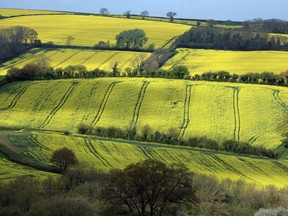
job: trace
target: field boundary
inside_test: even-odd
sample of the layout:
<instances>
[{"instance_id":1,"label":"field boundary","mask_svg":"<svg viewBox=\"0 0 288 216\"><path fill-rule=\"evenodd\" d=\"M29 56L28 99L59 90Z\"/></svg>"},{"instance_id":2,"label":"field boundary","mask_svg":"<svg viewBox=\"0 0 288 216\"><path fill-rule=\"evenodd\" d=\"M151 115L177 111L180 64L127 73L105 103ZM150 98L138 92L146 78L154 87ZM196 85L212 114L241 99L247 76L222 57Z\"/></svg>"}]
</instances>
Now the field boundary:
<instances>
[{"instance_id":1,"label":"field boundary","mask_svg":"<svg viewBox=\"0 0 288 216\"><path fill-rule=\"evenodd\" d=\"M135 129L137 125L139 117L141 106L142 108L142 104L146 93L147 88L150 83L146 81L144 81L140 90L136 104L134 108L134 110L132 120L130 125L130 129Z\"/></svg>"},{"instance_id":2,"label":"field boundary","mask_svg":"<svg viewBox=\"0 0 288 216\"><path fill-rule=\"evenodd\" d=\"M46 118L43 123L41 127L42 128L43 128L48 125L57 112L62 108L68 99L71 95L78 84L79 83L72 83L72 84L61 99L57 106L55 107L54 108Z\"/></svg>"},{"instance_id":3,"label":"field boundary","mask_svg":"<svg viewBox=\"0 0 288 216\"><path fill-rule=\"evenodd\" d=\"M186 88L186 93L184 103L184 109L183 120L182 124L180 128L179 137L183 137L188 126L190 122L190 107L191 99L192 85L187 85Z\"/></svg>"},{"instance_id":4,"label":"field boundary","mask_svg":"<svg viewBox=\"0 0 288 216\"><path fill-rule=\"evenodd\" d=\"M105 93L99 108L97 113L90 125L90 127L95 127L96 125L100 119L104 111L111 94L115 86L115 85L119 83L119 81L117 82L112 82L109 86L106 92Z\"/></svg>"}]
</instances>

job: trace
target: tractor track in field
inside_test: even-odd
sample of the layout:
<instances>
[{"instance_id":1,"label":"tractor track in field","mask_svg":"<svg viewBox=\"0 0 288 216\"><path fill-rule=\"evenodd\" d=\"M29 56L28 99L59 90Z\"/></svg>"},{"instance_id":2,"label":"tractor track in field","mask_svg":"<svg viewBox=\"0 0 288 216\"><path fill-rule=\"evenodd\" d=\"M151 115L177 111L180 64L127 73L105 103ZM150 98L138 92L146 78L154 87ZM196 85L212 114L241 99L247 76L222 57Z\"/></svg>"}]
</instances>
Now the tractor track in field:
<instances>
[{"instance_id":1,"label":"tractor track in field","mask_svg":"<svg viewBox=\"0 0 288 216\"><path fill-rule=\"evenodd\" d=\"M106 64L108 62L118 54L120 53L117 52L113 54L109 57L100 65L97 67L99 68Z\"/></svg>"},{"instance_id":2,"label":"tractor track in field","mask_svg":"<svg viewBox=\"0 0 288 216\"><path fill-rule=\"evenodd\" d=\"M187 50L186 54L179 59L175 62L174 61L173 65L169 68L172 69L177 66L180 62L184 60L191 54L190 50Z\"/></svg>"},{"instance_id":3,"label":"tractor track in field","mask_svg":"<svg viewBox=\"0 0 288 216\"><path fill-rule=\"evenodd\" d=\"M68 57L53 67L55 68L64 63L71 58L75 56L79 53L82 52L80 51L82 50L78 51Z\"/></svg>"},{"instance_id":4,"label":"tractor track in field","mask_svg":"<svg viewBox=\"0 0 288 216\"><path fill-rule=\"evenodd\" d=\"M84 139L85 144L86 146L92 154L104 164L104 166L112 168L110 167L112 167L110 163L102 156L99 154L92 144L90 140L88 140Z\"/></svg>"},{"instance_id":5,"label":"tractor track in field","mask_svg":"<svg viewBox=\"0 0 288 216\"><path fill-rule=\"evenodd\" d=\"M286 170L284 171L288 173L288 167L287 167L275 160L273 160L272 163L276 165L278 167L284 170Z\"/></svg>"},{"instance_id":6,"label":"tractor track in field","mask_svg":"<svg viewBox=\"0 0 288 216\"><path fill-rule=\"evenodd\" d=\"M254 144L261 135L257 135L252 137L251 137L249 141L249 144L252 145Z\"/></svg>"},{"instance_id":7,"label":"tractor track in field","mask_svg":"<svg viewBox=\"0 0 288 216\"><path fill-rule=\"evenodd\" d=\"M161 48L162 49L169 49L171 46L179 36L175 36L173 37L166 42Z\"/></svg>"},{"instance_id":8,"label":"tractor track in field","mask_svg":"<svg viewBox=\"0 0 288 216\"><path fill-rule=\"evenodd\" d=\"M259 167L256 166L251 162L247 160L244 160L239 158L239 160L241 160L242 161L250 167L251 167L255 170L264 175L268 175L266 173L262 171Z\"/></svg>"},{"instance_id":9,"label":"tractor track in field","mask_svg":"<svg viewBox=\"0 0 288 216\"><path fill-rule=\"evenodd\" d=\"M40 148L48 151L52 151L52 150L48 148L38 141L36 137L32 135L29 137L30 142L34 144L36 146Z\"/></svg>"},{"instance_id":10,"label":"tractor track in field","mask_svg":"<svg viewBox=\"0 0 288 216\"><path fill-rule=\"evenodd\" d=\"M48 125L57 112L62 108L68 99L72 94L76 87L77 87L78 83L72 83L72 84L61 99L57 106L54 108L46 118L41 127L42 128L43 128Z\"/></svg>"},{"instance_id":11,"label":"tractor track in field","mask_svg":"<svg viewBox=\"0 0 288 216\"><path fill-rule=\"evenodd\" d=\"M84 63L88 61L94 57L98 54L100 53L95 52L97 53L94 53L90 56L88 58L84 59L85 60L78 64L80 65L84 65Z\"/></svg>"},{"instance_id":12,"label":"tractor track in field","mask_svg":"<svg viewBox=\"0 0 288 216\"><path fill-rule=\"evenodd\" d=\"M228 169L226 170L228 170L239 175L252 180L251 178L243 174L232 166L215 155L212 155L211 153L210 157L211 157L218 162Z\"/></svg>"},{"instance_id":13,"label":"tractor track in field","mask_svg":"<svg viewBox=\"0 0 288 216\"><path fill-rule=\"evenodd\" d=\"M188 126L190 121L190 107L191 99L192 85L187 85L186 88L186 93L184 103L184 111L183 120L182 124L180 128L179 137L183 137Z\"/></svg>"},{"instance_id":14,"label":"tractor track in field","mask_svg":"<svg viewBox=\"0 0 288 216\"><path fill-rule=\"evenodd\" d=\"M150 83L146 81L144 81L140 90L136 104L134 108L133 116L132 119L130 127L130 129L135 129L137 125L139 117L140 112L142 105L146 92L147 88Z\"/></svg>"},{"instance_id":15,"label":"tractor track in field","mask_svg":"<svg viewBox=\"0 0 288 216\"><path fill-rule=\"evenodd\" d=\"M240 89L238 88L233 88L233 102L234 118L234 139L235 141L239 141L240 139L241 121L240 118L239 101L239 95Z\"/></svg>"},{"instance_id":16,"label":"tractor track in field","mask_svg":"<svg viewBox=\"0 0 288 216\"><path fill-rule=\"evenodd\" d=\"M273 95L275 99L279 104L281 106L287 111L288 111L288 107L282 100L279 95L280 91L281 90L273 90Z\"/></svg>"},{"instance_id":17,"label":"tractor track in field","mask_svg":"<svg viewBox=\"0 0 288 216\"><path fill-rule=\"evenodd\" d=\"M97 113L90 125L90 127L95 127L98 122L100 119L104 111L111 94L116 84L120 83L119 81L117 82L112 82L109 86L103 98Z\"/></svg>"},{"instance_id":18,"label":"tractor track in field","mask_svg":"<svg viewBox=\"0 0 288 216\"><path fill-rule=\"evenodd\" d=\"M13 99L12 101L8 106L4 108L0 108L0 111L2 111L14 108L17 104L17 102L20 98L26 91L30 86L30 85L23 87L17 95L16 93L16 95Z\"/></svg>"}]
</instances>

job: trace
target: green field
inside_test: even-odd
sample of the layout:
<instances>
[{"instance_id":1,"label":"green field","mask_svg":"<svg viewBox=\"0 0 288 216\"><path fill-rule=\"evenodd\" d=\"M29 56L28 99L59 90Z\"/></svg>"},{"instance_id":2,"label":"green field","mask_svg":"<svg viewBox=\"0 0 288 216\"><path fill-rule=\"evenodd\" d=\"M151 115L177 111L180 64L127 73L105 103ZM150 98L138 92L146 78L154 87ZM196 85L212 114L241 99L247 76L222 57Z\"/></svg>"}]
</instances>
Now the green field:
<instances>
[{"instance_id":1,"label":"green field","mask_svg":"<svg viewBox=\"0 0 288 216\"><path fill-rule=\"evenodd\" d=\"M207 72L227 71L231 73L239 74L243 74L251 72L273 72L277 74L288 70L288 52L276 51L234 51L212 50L190 49L176 49L179 53L172 58L168 60L162 68L167 70L174 67L178 65L182 65L187 66L191 75L200 74Z\"/></svg>"},{"instance_id":2,"label":"green field","mask_svg":"<svg viewBox=\"0 0 288 216\"><path fill-rule=\"evenodd\" d=\"M35 10L21 9L5 8L0 8L0 15L7 17L11 16L28 15L34 15L51 14L59 14L63 12L60 12L53 11L39 10Z\"/></svg>"},{"instance_id":3,"label":"green field","mask_svg":"<svg viewBox=\"0 0 288 216\"><path fill-rule=\"evenodd\" d=\"M223 154L211 151L203 151L193 150L188 147L181 147L166 145L119 140L114 140L102 138L79 136L68 136L57 134L34 132L31 136L27 133L4 132L6 133L7 146L12 150L18 153L19 157L31 159L42 164L44 163L49 164L49 160L52 154L55 150L65 146L73 150L80 161L102 170L107 171L112 168L124 168L126 165L150 158L157 159L166 163L184 163L190 170L194 172L213 175L221 179L228 178L235 180L241 179L250 183L254 183L258 186L273 185L280 187L287 185L288 162L240 156L229 154ZM10 177L8 172L6 178ZM4 167L4 173L7 168ZM33 172L34 176L38 174Z\"/></svg>"},{"instance_id":4,"label":"green field","mask_svg":"<svg viewBox=\"0 0 288 216\"><path fill-rule=\"evenodd\" d=\"M221 83L198 82L179 80L132 78L100 78L88 80L75 80L37 81L29 82L16 82L8 84L0 88L0 127L30 128L39 129L69 131L76 134L78 124L82 123L93 126L115 126L120 128L127 129L131 123L138 126L148 124L155 130L165 132L172 127L176 127L181 137L186 138L193 136L205 136L220 141L231 139L249 142L254 145L263 145L274 150L281 144L281 137L275 130L288 109L288 89L283 87Z\"/></svg>"},{"instance_id":5,"label":"green field","mask_svg":"<svg viewBox=\"0 0 288 216\"><path fill-rule=\"evenodd\" d=\"M107 71L111 71L111 69L116 62L118 63L118 67L124 70L125 68L130 67L134 59L141 58L145 59L150 56L150 53L146 53L123 51L109 51L95 50L73 49L41 49L37 48L29 51L9 61L4 63L0 69L0 74L4 75L13 66L21 68L26 64L35 61L39 56L43 56L47 57L51 66L55 68L64 67L71 65L82 65L86 66L88 70L92 70L96 68L102 69Z\"/></svg>"},{"instance_id":6,"label":"green field","mask_svg":"<svg viewBox=\"0 0 288 216\"><path fill-rule=\"evenodd\" d=\"M124 30L139 28L143 29L145 31L148 38L147 46L153 43L157 49L158 48L163 46L175 37L179 36L189 29L191 26L161 22L140 20L136 20L121 18L116 18L96 16L72 15L44 15L42 16L32 16L18 17L10 19L4 19L0 20L0 28L4 28L18 25L19 26L24 26L32 28L37 31L42 42L52 41L57 44L66 45L67 37L71 35L76 39L72 41L71 45L89 46L93 46L100 41L109 41L114 44L116 43L115 36Z\"/></svg>"}]
</instances>

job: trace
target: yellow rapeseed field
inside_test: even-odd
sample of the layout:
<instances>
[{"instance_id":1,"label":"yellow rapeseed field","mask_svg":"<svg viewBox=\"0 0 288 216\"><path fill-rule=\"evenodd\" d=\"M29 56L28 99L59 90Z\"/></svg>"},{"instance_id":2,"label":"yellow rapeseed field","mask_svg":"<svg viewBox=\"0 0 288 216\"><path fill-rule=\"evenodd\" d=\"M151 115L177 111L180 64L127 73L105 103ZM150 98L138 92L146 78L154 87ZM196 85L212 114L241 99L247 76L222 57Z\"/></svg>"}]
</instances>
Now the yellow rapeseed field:
<instances>
[{"instance_id":1,"label":"yellow rapeseed field","mask_svg":"<svg viewBox=\"0 0 288 216\"><path fill-rule=\"evenodd\" d=\"M17 148L17 155L28 158L42 164L48 164L53 151L63 147L67 147L74 151L79 161L105 171L107 171L112 168L123 168L129 164L148 159L156 159L168 163L184 163L191 171L215 176L221 179L229 178L233 180L243 180L249 183L253 183L260 187L269 185L273 185L277 187L283 187L287 185L288 162L280 160L272 160L240 156L211 151L201 151L187 147L164 145L165 144L144 143L133 141L115 140L85 136L67 136L58 134L48 133L33 132L31 136L26 137L18 133L10 133L10 148L13 149ZM11 172L10 178L13 178L15 174ZM5 176L9 178L9 171ZM8 168L3 167L5 172ZM38 173L30 172L36 175ZM18 173L19 176L24 173Z\"/></svg>"},{"instance_id":2,"label":"yellow rapeseed field","mask_svg":"<svg viewBox=\"0 0 288 216\"><path fill-rule=\"evenodd\" d=\"M55 68L64 67L71 65L84 65L88 70L92 70L98 68L107 71L111 71L115 63L118 63L118 67L123 70L128 67L132 67L134 62L138 59L145 59L149 57L151 53L146 53L123 51L114 51L75 49L41 49L37 48L29 51L5 63L0 66L0 75L5 75L11 67L17 67L21 68L26 64L34 61L39 58L46 58L51 66Z\"/></svg>"},{"instance_id":3,"label":"yellow rapeseed field","mask_svg":"<svg viewBox=\"0 0 288 216\"><path fill-rule=\"evenodd\" d=\"M166 70L178 65L182 65L187 66L191 75L200 74L207 72L212 72L225 71L236 74L243 74L251 72L259 72L257 73L265 72L269 72L280 73L288 70L288 52L280 51L232 51L214 50L192 49L176 49L179 53L172 58L168 60L162 68Z\"/></svg>"},{"instance_id":4,"label":"yellow rapeseed field","mask_svg":"<svg viewBox=\"0 0 288 216\"><path fill-rule=\"evenodd\" d=\"M221 141L229 139L248 142L254 145L263 145L274 150L281 144L281 136L276 132L276 128L283 118L288 109L288 89L283 87L276 87L260 85L200 82L177 80L134 78L101 78L97 79L91 79L21 82L10 83L0 88L0 127L32 128L37 129L69 131L73 133L77 133L77 126L81 123L88 125L105 127L112 126L127 129L132 122L139 130L143 125L148 124L155 130L165 132L172 127L177 129L181 137L186 138L193 136L204 136Z\"/></svg>"},{"instance_id":5,"label":"yellow rapeseed field","mask_svg":"<svg viewBox=\"0 0 288 216\"><path fill-rule=\"evenodd\" d=\"M154 44L156 48L162 47L163 46L176 36L179 36L191 28L189 26L185 25L162 22L129 19L123 18L117 18L97 16L71 15L43 15L39 16L27 16L0 20L0 28L15 26L26 26L35 29L38 33L40 39L44 42L52 41L57 44L65 45L67 41L67 37L71 35L75 38L70 45L93 46L100 41L109 41L114 44L116 43L115 36L124 30L139 28L144 30L148 38L147 46Z\"/></svg>"},{"instance_id":6,"label":"yellow rapeseed field","mask_svg":"<svg viewBox=\"0 0 288 216\"><path fill-rule=\"evenodd\" d=\"M63 12L50 11L44 10L34 10L20 9L4 8L0 8L0 15L5 16L12 16L27 15L31 15L54 14L58 14Z\"/></svg>"}]
</instances>

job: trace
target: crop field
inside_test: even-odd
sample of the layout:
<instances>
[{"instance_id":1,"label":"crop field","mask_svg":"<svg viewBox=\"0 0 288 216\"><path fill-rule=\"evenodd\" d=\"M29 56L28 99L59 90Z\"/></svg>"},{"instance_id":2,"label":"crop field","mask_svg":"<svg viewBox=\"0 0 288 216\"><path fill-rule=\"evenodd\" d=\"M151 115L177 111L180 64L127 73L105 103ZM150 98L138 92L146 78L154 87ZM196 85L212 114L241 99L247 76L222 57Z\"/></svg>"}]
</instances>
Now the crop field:
<instances>
[{"instance_id":1,"label":"crop field","mask_svg":"<svg viewBox=\"0 0 288 216\"><path fill-rule=\"evenodd\" d=\"M162 47L172 39L190 29L190 26L178 24L177 25L170 23L152 21L138 20L120 18L116 18L97 16L69 15L58 15L48 16L42 15L44 16L33 16L19 17L11 19L6 19L0 20L0 28L10 27L17 25L29 27L35 29L38 33L40 39L44 42L52 41L57 44L65 45L67 41L67 37L71 35L75 38L71 43L71 45L89 46L93 46L100 41L109 41L114 44L116 43L115 36L124 30L139 28L143 29L145 31L148 38L147 46L153 43L156 48Z\"/></svg>"},{"instance_id":2,"label":"crop field","mask_svg":"<svg viewBox=\"0 0 288 216\"><path fill-rule=\"evenodd\" d=\"M241 179L250 183L254 183L258 186L273 185L280 187L287 185L288 161L275 160L238 156L231 154L223 154L211 151L202 151L194 150L188 147L173 146L150 143L143 143L134 141L114 140L103 138L80 136L68 136L52 133L33 132L30 136L28 133L24 134L17 132L10 132L7 136L7 144L8 148L12 149L18 153L20 157L31 159L42 164L44 163L49 164L49 160L53 152L62 147L67 147L73 150L80 162L88 164L102 170L107 171L112 168L123 168L129 164L150 158L151 159L157 159L166 163L184 163L190 170L194 172L213 175L221 179L228 178L235 180ZM6 172L5 166L3 172Z\"/></svg>"},{"instance_id":3,"label":"crop field","mask_svg":"<svg viewBox=\"0 0 288 216\"><path fill-rule=\"evenodd\" d=\"M0 15L7 17L12 16L27 15L31 15L54 14L58 14L63 12L50 11L42 10L35 10L19 9L4 8L0 8Z\"/></svg>"},{"instance_id":4,"label":"crop field","mask_svg":"<svg viewBox=\"0 0 288 216\"><path fill-rule=\"evenodd\" d=\"M123 51L111 51L76 49L41 49L37 48L29 51L9 61L4 63L0 69L0 74L5 75L12 66L21 68L26 64L34 61L41 56L45 56L52 67L57 68L61 67L63 68L70 65L82 65L86 66L88 70L92 70L96 68L102 69L110 72L113 66L117 62L119 68L124 69L131 66L131 65L135 59L140 58L147 59L150 55L150 53L146 53Z\"/></svg>"},{"instance_id":5,"label":"crop field","mask_svg":"<svg viewBox=\"0 0 288 216\"><path fill-rule=\"evenodd\" d=\"M126 129L132 125L139 129L142 125L149 124L153 130L159 130L165 132L172 127L177 128L180 137L187 138L193 136L205 136L220 141L230 139L249 142L254 145L262 145L275 150L281 143L281 136L276 132L276 128L283 118L288 109L288 89L283 87L222 83L197 82L180 80L150 79L140 78L100 78L88 80L60 80L52 81L16 82L8 84L0 88L0 127L31 128L45 130L55 130L77 132L77 126L81 123L94 127L99 126L106 127L113 126Z\"/></svg>"},{"instance_id":6,"label":"crop field","mask_svg":"<svg viewBox=\"0 0 288 216\"><path fill-rule=\"evenodd\" d=\"M191 75L200 74L207 72L227 71L228 72L238 74L243 74L251 72L269 72L280 73L288 70L288 52L276 51L234 51L212 50L190 49L177 49L179 53L170 59L166 62L162 69L169 69L174 67L178 65L182 65L187 66Z\"/></svg>"}]
</instances>

